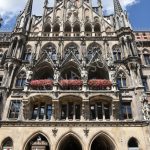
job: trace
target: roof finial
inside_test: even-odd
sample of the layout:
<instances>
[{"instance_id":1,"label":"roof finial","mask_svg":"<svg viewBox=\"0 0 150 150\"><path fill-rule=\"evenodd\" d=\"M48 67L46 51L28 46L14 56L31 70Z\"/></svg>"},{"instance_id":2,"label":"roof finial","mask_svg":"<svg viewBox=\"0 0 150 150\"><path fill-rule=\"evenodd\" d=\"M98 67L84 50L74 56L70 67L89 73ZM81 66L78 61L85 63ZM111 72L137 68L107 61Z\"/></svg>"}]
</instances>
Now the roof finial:
<instances>
[{"instance_id":1,"label":"roof finial","mask_svg":"<svg viewBox=\"0 0 150 150\"><path fill-rule=\"evenodd\" d=\"M29 14L30 13L31 15L32 11L33 0L28 0L26 5L25 8L24 12L25 14Z\"/></svg>"},{"instance_id":2,"label":"roof finial","mask_svg":"<svg viewBox=\"0 0 150 150\"><path fill-rule=\"evenodd\" d=\"M115 14L122 14L120 13L124 11L123 10L119 1L120 0L113 0L114 2L114 8Z\"/></svg>"}]
</instances>

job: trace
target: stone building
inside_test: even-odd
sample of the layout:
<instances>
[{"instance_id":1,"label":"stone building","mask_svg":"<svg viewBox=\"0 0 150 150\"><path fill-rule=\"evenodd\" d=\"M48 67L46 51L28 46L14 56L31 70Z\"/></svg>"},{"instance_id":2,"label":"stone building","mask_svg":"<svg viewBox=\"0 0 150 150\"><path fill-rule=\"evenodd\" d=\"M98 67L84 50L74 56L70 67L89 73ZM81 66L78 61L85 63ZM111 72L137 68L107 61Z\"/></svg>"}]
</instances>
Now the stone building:
<instances>
[{"instance_id":1,"label":"stone building","mask_svg":"<svg viewBox=\"0 0 150 150\"><path fill-rule=\"evenodd\" d=\"M48 7L48 0L43 1L43 14L40 16L31 15L32 10L33 0L28 0L24 10L20 14L17 19L15 29L10 33L0 33L0 100L0 149L5 150L105 150L150 150L150 126L149 126L150 112L150 32L137 32L132 30L127 14L123 10L118 0L113 0L114 4L114 15L104 16L102 12L102 5L101 0L98 0L98 7L92 7L92 0L55 0L54 7Z\"/></svg>"}]
</instances>

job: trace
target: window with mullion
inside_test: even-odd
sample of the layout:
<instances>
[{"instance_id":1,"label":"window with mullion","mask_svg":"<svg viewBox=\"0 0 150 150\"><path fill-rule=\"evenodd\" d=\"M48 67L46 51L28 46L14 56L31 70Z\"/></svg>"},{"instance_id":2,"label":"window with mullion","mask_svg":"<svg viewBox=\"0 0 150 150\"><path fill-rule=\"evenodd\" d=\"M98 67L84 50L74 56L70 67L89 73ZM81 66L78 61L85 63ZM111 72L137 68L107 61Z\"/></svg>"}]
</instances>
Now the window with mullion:
<instances>
[{"instance_id":1,"label":"window with mullion","mask_svg":"<svg viewBox=\"0 0 150 150\"><path fill-rule=\"evenodd\" d=\"M21 102L19 101L11 101L11 104L9 114L9 118L12 119L16 119L20 116L19 115L21 104Z\"/></svg>"},{"instance_id":2,"label":"window with mullion","mask_svg":"<svg viewBox=\"0 0 150 150\"><path fill-rule=\"evenodd\" d=\"M122 106L123 119L132 119L132 115L131 104L130 102L124 102L122 105Z\"/></svg>"}]
</instances>

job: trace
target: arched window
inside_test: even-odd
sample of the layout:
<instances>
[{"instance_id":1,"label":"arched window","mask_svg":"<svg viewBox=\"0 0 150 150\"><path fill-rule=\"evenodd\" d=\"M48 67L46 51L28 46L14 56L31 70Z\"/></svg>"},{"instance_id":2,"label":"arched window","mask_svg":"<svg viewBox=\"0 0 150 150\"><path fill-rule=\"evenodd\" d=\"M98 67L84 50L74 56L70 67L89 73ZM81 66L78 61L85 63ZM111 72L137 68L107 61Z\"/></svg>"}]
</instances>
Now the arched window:
<instances>
[{"instance_id":1,"label":"arched window","mask_svg":"<svg viewBox=\"0 0 150 150\"><path fill-rule=\"evenodd\" d=\"M50 150L50 146L48 141L46 137L42 134L37 134L33 137L32 138L27 144L25 150Z\"/></svg>"},{"instance_id":2,"label":"arched window","mask_svg":"<svg viewBox=\"0 0 150 150\"><path fill-rule=\"evenodd\" d=\"M79 24L75 24L73 28L73 31L76 32L80 32L80 25Z\"/></svg>"},{"instance_id":3,"label":"arched window","mask_svg":"<svg viewBox=\"0 0 150 150\"><path fill-rule=\"evenodd\" d=\"M55 46L52 44L47 45L43 50L45 54L46 53L48 56L50 58L54 61L58 60L57 59L57 55Z\"/></svg>"},{"instance_id":4,"label":"arched window","mask_svg":"<svg viewBox=\"0 0 150 150\"><path fill-rule=\"evenodd\" d=\"M91 32L92 34L92 28L90 24L89 23L85 25L85 32L86 36L92 36Z\"/></svg>"},{"instance_id":5,"label":"arched window","mask_svg":"<svg viewBox=\"0 0 150 150\"><path fill-rule=\"evenodd\" d=\"M60 32L60 28L59 24L55 24L53 28L53 32Z\"/></svg>"},{"instance_id":6,"label":"arched window","mask_svg":"<svg viewBox=\"0 0 150 150\"><path fill-rule=\"evenodd\" d=\"M101 46L97 43L93 42L95 43L90 44L87 49L87 57L89 61L95 54L97 52L101 54Z\"/></svg>"},{"instance_id":7,"label":"arched window","mask_svg":"<svg viewBox=\"0 0 150 150\"><path fill-rule=\"evenodd\" d=\"M114 61L120 61L121 59L121 51L119 46L117 45L116 44L113 48L113 55Z\"/></svg>"},{"instance_id":8,"label":"arched window","mask_svg":"<svg viewBox=\"0 0 150 150\"><path fill-rule=\"evenodd\" d=\"M47 24L44 29L44 32L51 32L51 26L48 24Z\"/></svg>"},{"instance_id":9,"label":"arched window","mask_svg":"<svg viewBox=\"0 0 150 150\"><path fill-rule=\"evenodd\" d=\"M16 83L16 87L23 88L25 85L26 77L26 73L25 72L21 72L17 77Z\"/></svg>"},{"instance_id":10,"label":"arched window","mask_svg":"<svg viewBox=\"0 0 150 150\"><path fill-rule=\"evenodd\" d=\"M120 72L117 77L117 85L118 89L125 87L126 87L126 77L124 73L122 72Z\"/></svg>"},{"instance_id":11,"label":"arched window","mask_svg":"<svg viewBox=\"0 0 150 150\"><path fill-rule=\"evenodd\" d=\"M100 25L98 23L94 25L94 32L100 32Z\"/></svg>"},{"instance_id":12,"label":"arched window","mask_svg":"<svg viewBox=\"0 0 150 150\"><path fill-rule=\"evenodd\" d=\"M24 62L25 61L30 61L32 57L31 51L31 47L29 47L31 46L27 47L23 57Z\"/></svg>"},{"instance_id":13,"label":"arched window","mask_svg":"<svg viewBox=\"0 0 150 150\"><path fill-rule=\"evenodd\" d=\"M64 56L67 57L71 52L75 54L74 55L78 58L79 58L79 54L78 47L75 43L70 43L72 44L67 45L64 51Z\"/></svg>"},{"instance_id":14,"label":"arched window","mask_svg":"<svg viewBox=\"0 0 150 150\"><path fill-rule=\"evenodd\" d=\"M2 144L2 150L12 150L13 148L13 143L12 139L8 137L8 138L5 139Z\"/></svg>"},{"instance_id":15,"label":"arched window","mask_svg":"<svg viewBox=\"0 0 150 150\"><path fill-rule=\"evenodd\" d=\"M139 150L138 143L137 139L136 139L132 137L132 139L131 137L129 141L128 142L128 150Z\"/></svg>"},{"instance_id":16,"label":"arched window","mask_svg":"<svg viewBox=\"0 0 150 150\"><path fill-rule=\"evenodd\" d=\"M71 36L71 27L70 23L66 23L64 28L65 36Z\"/></svg>"}]
</instances>

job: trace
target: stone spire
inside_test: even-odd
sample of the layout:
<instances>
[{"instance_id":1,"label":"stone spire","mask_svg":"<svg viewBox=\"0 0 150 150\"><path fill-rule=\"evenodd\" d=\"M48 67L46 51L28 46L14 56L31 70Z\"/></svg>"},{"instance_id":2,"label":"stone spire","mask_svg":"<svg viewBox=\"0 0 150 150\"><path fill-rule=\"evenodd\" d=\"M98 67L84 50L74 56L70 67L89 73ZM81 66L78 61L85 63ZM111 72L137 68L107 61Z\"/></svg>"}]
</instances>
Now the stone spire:
<instances>
[{"instance_id":1,"label":"stone spire","mask_svg":"<svg viewBox=\"0 0 150 150\"><path fill-rule=\"evenodd\" d=\"M115 14L119 14L120 15L123 11L123 10L119 1L120 0L113 0L114 2L114 10Z\"/></svg>"},{"instance_id":2,"label":"stone spire","mask_svg":"<svg viewBox=\"0 0 150 150\"><path fill-rule=\"evenodd\" d=\"M98 6L98 12L101 17L102 15L102 0L97 0Z\"/></svg>"},{"instance_id":3,"label":"stone spire","mask_svg":"<svg viewBox=\"0 0 150 150\"><path fill-rule=\"evenodd\" d=\"M32 10L33 0L28 0L24 10L25 15L31 14L32 12Z\"/></svg>"},{"instance_id":4,"label":"stone spire","mask_svg":"<svg viewBox=\"0 0 150 150\"><path fill-rule=\"evenodd\" d=\"M45 0L44 5L45 8L48 4L48 0Z\"/></svg>"}]
</instances>

